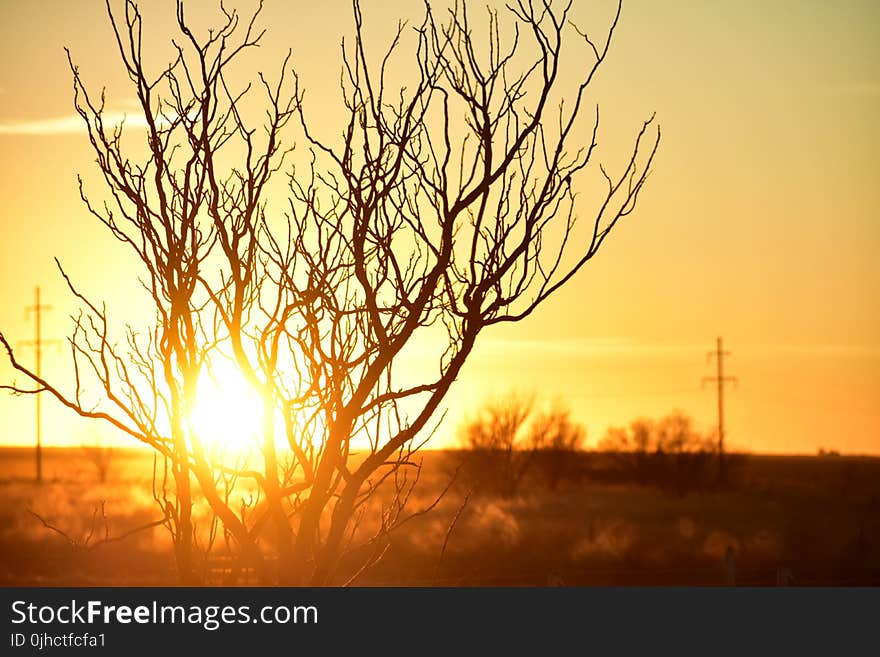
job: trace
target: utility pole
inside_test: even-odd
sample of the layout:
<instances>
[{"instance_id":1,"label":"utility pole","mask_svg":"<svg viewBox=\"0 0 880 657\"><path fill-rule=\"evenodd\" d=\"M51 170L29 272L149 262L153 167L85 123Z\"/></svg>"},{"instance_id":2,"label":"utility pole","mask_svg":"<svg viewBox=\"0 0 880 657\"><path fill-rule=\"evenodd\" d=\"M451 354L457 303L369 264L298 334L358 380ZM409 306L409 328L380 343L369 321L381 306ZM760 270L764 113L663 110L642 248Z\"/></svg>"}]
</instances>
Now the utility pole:
<instances>
[{"instance_id":1,"label":"utility pole","mask_svg":"<svg viewBox=\"0 0 880 657\"><path fill-rule=\"evenodd\" d=\"M24 344L35 348L36 356L36 375L42 379L42 348L44 344L58 344L57 340L43 341L41 323L43 310L50 310L52 306L45 304L41 304L40 289L38 285L35 289L35 304L26 308L26 316L30 316L30 312L35 312L35 338L31 341L25 341ZM41 414L41 394L35 394L36 400L36 480L40 485L43 479L42 472Z\"/></svg>"},{"instance_id":2,"label":"utility pole","mask_svg":"<svg viewBox=\"0 0 880 657\"><path fill-rule=\"evenodd\" d=\"M704 377L703 384L710 383L717 384L718 431L718 484L725 484L724 441L725 437L724 420L724 388L727 383L737 383L736 377L724 376L724 358L731 353L723 349L722 337L718 337L715 350L707 353L708 361L715 357L717 369L716 377Z\"/></svg>"}]
</instances>

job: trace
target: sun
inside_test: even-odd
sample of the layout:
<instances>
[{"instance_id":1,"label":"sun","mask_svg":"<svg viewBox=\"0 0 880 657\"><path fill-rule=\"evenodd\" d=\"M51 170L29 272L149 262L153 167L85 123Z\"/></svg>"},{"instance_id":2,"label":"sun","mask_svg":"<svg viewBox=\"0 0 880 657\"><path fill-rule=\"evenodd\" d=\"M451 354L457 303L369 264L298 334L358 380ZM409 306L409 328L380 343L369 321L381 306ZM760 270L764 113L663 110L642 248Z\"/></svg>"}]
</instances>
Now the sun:
<instances>
[{"instance_id":1,"label":"sun","mask_svg":"<svg viewBox=\"0 0 880 657\"><path fill-rule=\"evenodd\" d=\"M195 404L190 416L191 426L207 448L227 452L247 451L257 446L262 422L262 400L255 390L247 383L243 374L233 362L226 358L218 358L203 368L199 378Z\"/></svg>"}]
</instances>

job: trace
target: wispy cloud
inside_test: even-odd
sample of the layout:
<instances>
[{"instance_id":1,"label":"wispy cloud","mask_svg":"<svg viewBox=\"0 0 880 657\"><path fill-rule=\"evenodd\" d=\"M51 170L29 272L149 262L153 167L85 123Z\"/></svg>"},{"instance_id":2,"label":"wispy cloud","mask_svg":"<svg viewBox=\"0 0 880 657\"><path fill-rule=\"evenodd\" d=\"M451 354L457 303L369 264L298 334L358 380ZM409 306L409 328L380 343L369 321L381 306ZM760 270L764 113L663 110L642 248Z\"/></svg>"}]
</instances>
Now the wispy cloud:
<instances>
[{"instance_id":1,"label":"wispy cloud","mask_svg":"<svg viewBox=\"0 0 880 657\"><path fill-rule=\"evenodd\" d=\"M487 349L508 352L523 352L532 351L576 355L610 356L617 355L625 356L630 355L667 355L683 353L702 353L705 349L705 344L645 343L625 338L607 337L609 338L580 338L551 340L547 339L523 340L487 339L483 343Z\"/></svg>"},{"instance_id":2,"label":"wispy cloud","mask_svg":"<svg viewBox=\"0 0 880 657\"><path fill-rule=\"evenodd\" d=\"M543 355L552 355L610 357L677 357L696 355L700 357L712 350L713 340L708 340L704 343L652 343L623 338L557 339L510 340L493 338L484 340L482 348L493 353L539 353ZM844 358L880 358L880 344L804 344L744 343L731 346L739 354L764 358L782 356Z\"/></svg>"},{"instance_id":3,"label":"wispy cloud","mask_svg":"<svg viewBox=\"0 0 880 657\"><path fill-rule=\"evenodd\" d=\"M77 113L68 116L0 122L0 135L49 136L84 133L86 129L83 119ZM116 126L124 122L126 127L145 127L147 121L141 116L119 111L115 112L105 112L103 118L106 127Z\"/></svg>"},{"instance_id":4,"label":"wispy cloud","mask_svg":"<svg viewBox=\"0 0 880 657\"><path fill-rule=\"evenodd\" d=\"M880 358L880 345L874 344L806 344L797 345L789 344L769 345L765 349L774 353L787 355L838 358Z\"/></svg>"}]
</instances>

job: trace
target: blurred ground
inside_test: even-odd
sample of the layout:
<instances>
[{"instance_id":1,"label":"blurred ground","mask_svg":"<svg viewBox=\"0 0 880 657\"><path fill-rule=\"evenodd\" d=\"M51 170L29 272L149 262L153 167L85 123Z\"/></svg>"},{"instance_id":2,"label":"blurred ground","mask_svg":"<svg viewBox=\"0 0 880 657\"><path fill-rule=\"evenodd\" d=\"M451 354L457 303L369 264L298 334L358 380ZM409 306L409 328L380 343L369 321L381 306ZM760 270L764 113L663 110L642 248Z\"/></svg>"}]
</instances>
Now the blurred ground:
<instances>
[{"instance_id":1,"label":"blurred ground","mask_svg":"<svg viewBox=\"0 0 880 657\"><path fill-rule=\"evenodd\" d=\"M738 585L880 585L880 459L836 456L810 457L738 456L730 487L672 493L656 487L623 482L609 475L608 455L586 453L572 458L564 478L551 487L527 476L516 492L503 497L482 489L462 475L432 512L412 519L393 535L386 557L355 582L364 585L721 585L734 582ZM46 449L44 485L33 484L33 451L8 447L0 452L0 583L7 585L174 585L174 566L165 529L157 527L112 540L161 517L152 495L153 461L149 453L132 450L114 450L105 482L100 482L98 468L82 449ZM446 486L463 454L456 452L425 452L423 473L409 506L414 512L430 504ZM346 579L364 553L354 552L343 567L340 582ZM372 529L367 514L361 529L365 537ZM209 523L207 516L196 514L204 529ZM62 531L66 537L46 527L40 519ZM460 515L450 530L451 520L460 509Z\"/></svg>"}]
</instances>

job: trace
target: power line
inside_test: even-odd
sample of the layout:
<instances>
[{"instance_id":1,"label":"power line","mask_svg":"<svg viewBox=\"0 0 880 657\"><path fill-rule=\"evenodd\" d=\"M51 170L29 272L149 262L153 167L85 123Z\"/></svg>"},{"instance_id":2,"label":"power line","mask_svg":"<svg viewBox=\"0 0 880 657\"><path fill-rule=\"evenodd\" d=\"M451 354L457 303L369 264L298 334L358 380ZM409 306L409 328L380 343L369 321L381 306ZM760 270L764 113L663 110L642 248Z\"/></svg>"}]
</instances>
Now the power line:
<instances>
[{"instance_id":1,"label":"power line","mask_svg":"<svg viewBox=\"0 0 880 657\"><path fill-rule=\"evenodd\" d=\"M35 335L34 340L22 342L26 346L34 346L36 354L36 375L42 379L42 347L47 344L61 344L56 340L43 341L42 336L42 311L52 309L51 305L41 303L40 286L35 286L35 305L26 307L26 318L31 312L35 312ZM43 481L42 468L41 416L41 394L36 394L36 401L36 480L38 484Z\"/></svg>"},{"instance_id":2,"label":"power line","mask_svg":"<svg viewBox=\"0 0 880 657\"><path fill-rule=\"evenodd\" d=\"M714 357L716 361L717 372L715 377L703 377L703 383L717 383L718 425L718 483L724 483L725 479L724 446L725 433L724 424L724 388L726 383L737 383L737 377L724 376L724 357L732 354L723 349L722 337L717 337L716 350L708 352L707 356L710 361Z\"/></svg>"}]
</instances>

